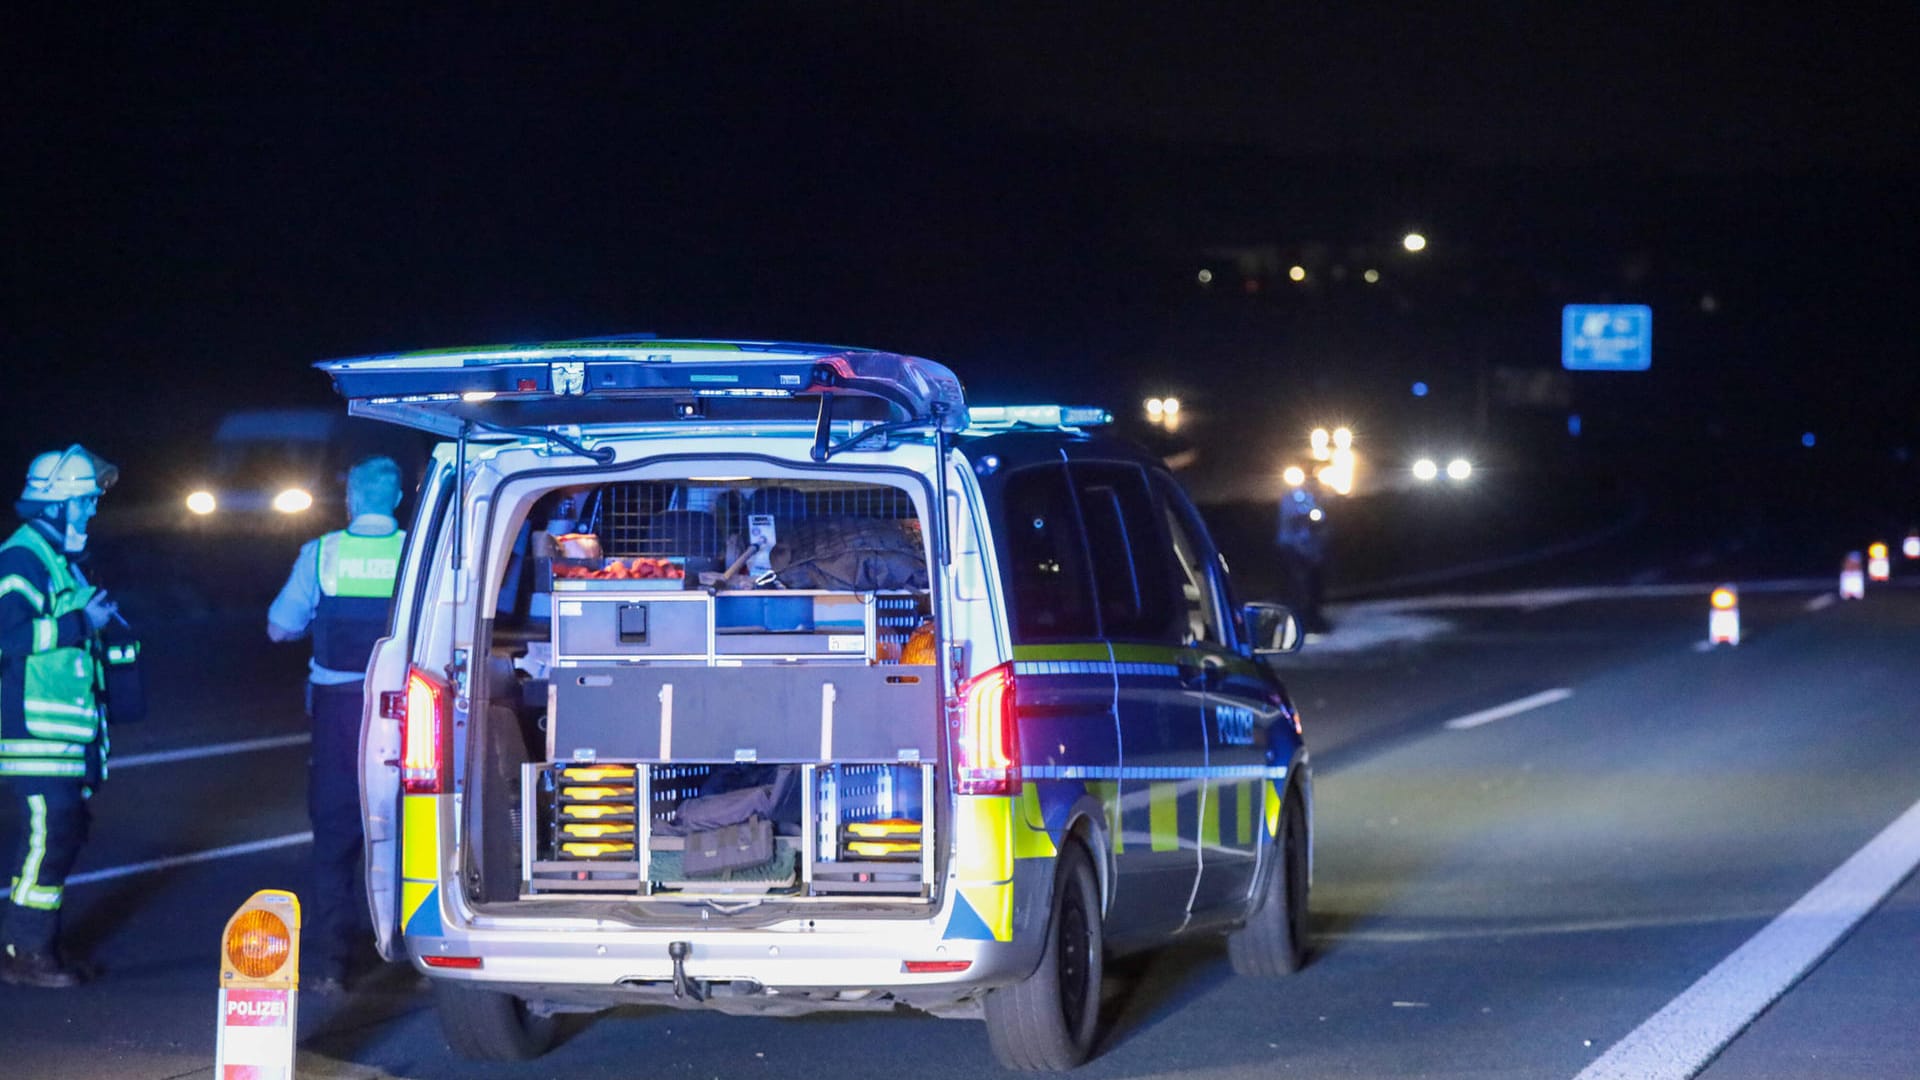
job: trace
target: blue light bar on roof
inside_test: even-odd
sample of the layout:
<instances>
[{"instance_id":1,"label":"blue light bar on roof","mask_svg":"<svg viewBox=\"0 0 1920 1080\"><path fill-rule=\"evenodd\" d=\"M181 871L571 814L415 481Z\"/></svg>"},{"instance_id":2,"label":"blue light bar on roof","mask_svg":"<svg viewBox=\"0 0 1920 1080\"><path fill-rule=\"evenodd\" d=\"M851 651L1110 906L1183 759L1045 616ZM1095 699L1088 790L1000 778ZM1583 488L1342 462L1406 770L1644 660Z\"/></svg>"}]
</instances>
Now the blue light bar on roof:
<instances>
[{"instance_id":1,"label":"blue light bar on roof","mask_svg":"<svg viewBox=\"0 0 1920 1080\"><path fill-rule=\"evenodd\" d=\"M1016 405L1012 406L973 406L968 409L969 426L979 428L1007 428L1019 425L1056 428L1080 428L1106 425L1112 423L1112 415L1105 409L1091 406L1035 405Z\"/></svg>"}]
</instances>

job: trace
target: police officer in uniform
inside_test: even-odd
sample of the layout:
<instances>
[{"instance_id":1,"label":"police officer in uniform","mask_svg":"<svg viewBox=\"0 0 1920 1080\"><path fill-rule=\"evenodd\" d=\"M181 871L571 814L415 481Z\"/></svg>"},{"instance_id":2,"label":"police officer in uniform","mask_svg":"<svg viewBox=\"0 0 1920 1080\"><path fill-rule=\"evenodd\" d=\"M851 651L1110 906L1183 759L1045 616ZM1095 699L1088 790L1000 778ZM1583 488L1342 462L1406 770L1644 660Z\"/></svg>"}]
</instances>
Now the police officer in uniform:
<instances>
[{"instance_id":1,"label":"police officer in uniform","mask_svg":"<svg viewBox=\"0 0 1920 1080\"><path fill-rule=\"evenodd\" d=\"M1330 628L1323 612L1325 571L1327 552L1327 523L1324 509L1307 486L1293 486L1281 497L1275 541L1284 574L1287 600L1305 632L1324 633Z\"/></svg>"},{"instance_id":2,"label":"police officer in uniform","mask_svg":"<svg viewBox=\"0 0 1920 1080\"><path fill-rule=\"evenodd\" d=\"M313 886L309 896L303 946L309 962L309 988L322 994L342 990L361 912L355 894L363 872L358 746L362 720L365 672L375 641L385 634L405 535L393 515L401 497L401 472L394 460L382 456L363 459L349 470L346 501L351 524L303 545L287 582L268 610L268 637L275 642L293 641L311 632L313 650L308 688L308 712L314 729L309 771L309 809L313 832Z\"/></svg>"},{"instance_id":3,"label":"police officer in uniform","mask_svg":"<svg viewBox=\"0 0 1920 1080\"><path fill-rule=\"evenodd\" d=\"M81 983L89 973L87 966L65 959L57 943L65 880L86 838L90 816L86 803L107 772L108 738L102 703L103 673L98 632L116 612L104 591L89 585L79 567L99 497L116 479L118 470L78 445L34 457L16 510L24 522L0 547L0 780L17 812L15 860L2 927L6 955L0 959L0 982L26 986L63 989Z\"/></svg>"}]
</instances>

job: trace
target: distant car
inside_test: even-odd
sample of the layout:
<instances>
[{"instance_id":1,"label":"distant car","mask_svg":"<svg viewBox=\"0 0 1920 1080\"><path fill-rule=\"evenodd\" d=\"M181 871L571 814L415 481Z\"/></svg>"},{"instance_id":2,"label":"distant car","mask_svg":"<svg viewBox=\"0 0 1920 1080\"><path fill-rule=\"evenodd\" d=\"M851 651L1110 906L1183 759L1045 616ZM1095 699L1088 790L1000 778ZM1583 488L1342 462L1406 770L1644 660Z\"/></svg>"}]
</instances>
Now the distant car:
<instances>
[{"instance_id":1,"label":"distant car","mask_svg":"<svg viewBox=\"0 0 1920 1080\"><path fill-rule=\"evenodd\" d=\"M205 466L197 475L189 475L181 503L187 523L196 527L257 532L284 529L313 532L333 523L344 523L344 476L353 462L372 453L385 453L398 459L406 476L417 476L425 445L396 436L391 427L343 417L331 409L291 409L244 410L227 414L216 428Z\"/></svg>"}]
</instances>

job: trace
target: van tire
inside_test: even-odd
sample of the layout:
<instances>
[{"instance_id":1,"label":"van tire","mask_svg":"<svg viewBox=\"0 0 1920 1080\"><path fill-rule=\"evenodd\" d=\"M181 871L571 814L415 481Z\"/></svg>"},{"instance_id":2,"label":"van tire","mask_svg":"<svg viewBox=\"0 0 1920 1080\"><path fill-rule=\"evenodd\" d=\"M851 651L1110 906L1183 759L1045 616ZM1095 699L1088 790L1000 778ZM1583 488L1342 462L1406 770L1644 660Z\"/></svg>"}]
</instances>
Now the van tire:
<instances>
[{"instance_id":1,"label":"van tire","mask_svg":"<svg viewBox=\"0 0 1920 1080\"><path fill-rule=\"evenodd\" d=\"M1268 874L1260 904L1243 927L1228 936L1228 950L1231 967L1237 974L1268 977L1294 973L1304 966L1308 957L1308 903L1309 885L1308 844L1304 812L1298 789L1289 789L1282 810L1277 863Z\"/></svg>"},{"instance_id":2,"label":"van tire","mask_svg":"<svg viewBox=\"0 0 1920 1080\"><path fill-rule=\"evenodd\" d=\"M446 1043L457 1056L468 1061L523 1061L539 1057L552 1047L556 1033L556 1018L531 1014L523 1000L508 993L477 988L444 980L434 980L435 1007Z\"/></svg>"},{"instance_id":3,"label":"van tire","mask_svg":"<svg viewBox=\"0 0 1920 1080\"><path fill-rule=\"evenodd\" d=\"M990 1043L996 1061L1006 1068L1031 1071L1063 1071L1081 1065L1091 1054L1097 1033L1101 998L1104 942L1099 888L1086 849L1076 842L1064 846L1059 859L1044 950L1038 967L1024 981L988 992L983 1005Z\"/></svg>"}]
</instances>

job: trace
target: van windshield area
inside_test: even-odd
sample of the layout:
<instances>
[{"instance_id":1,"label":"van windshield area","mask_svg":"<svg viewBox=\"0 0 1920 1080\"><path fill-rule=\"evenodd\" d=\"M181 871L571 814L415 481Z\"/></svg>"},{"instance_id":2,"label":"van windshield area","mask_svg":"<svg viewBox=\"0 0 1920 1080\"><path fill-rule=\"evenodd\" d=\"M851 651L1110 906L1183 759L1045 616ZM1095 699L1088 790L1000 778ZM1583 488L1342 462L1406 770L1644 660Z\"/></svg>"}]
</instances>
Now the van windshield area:
<instances>
[{"instance_id":1,"label":"van windshield area","mask_svg":"<svg viewBox=\"0 0 1920 1080\"><path fill-rule=\"evenodd\" d=\"M327 448L324 442L262 442L225 443L218 447L215 468L220 481L231 485L249 487L265 487L269 485L310 482L323 472Z\"/></svg>"}]
</instances>

